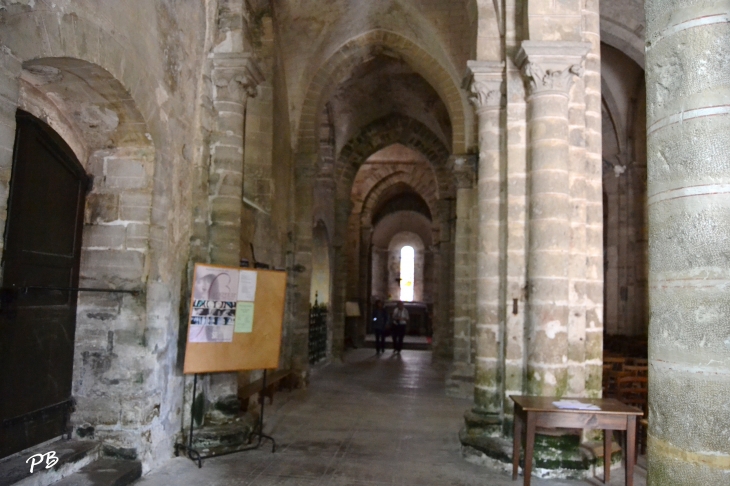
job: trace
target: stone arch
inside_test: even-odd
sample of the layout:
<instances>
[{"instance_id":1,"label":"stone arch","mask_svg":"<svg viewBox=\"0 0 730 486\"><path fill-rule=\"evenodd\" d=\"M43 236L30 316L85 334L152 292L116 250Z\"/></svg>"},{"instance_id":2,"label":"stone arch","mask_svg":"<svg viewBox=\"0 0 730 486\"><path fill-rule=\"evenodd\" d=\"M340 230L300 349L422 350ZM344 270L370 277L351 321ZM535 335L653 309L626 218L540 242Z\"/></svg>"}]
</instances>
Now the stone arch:
<instances>
[{"instance_id":1,"label":"stone arch","mask_svg":"<svg viewBox=\"0 0 730 486\"><path fill-rule=\"evenodd\" d=\"M399 273L400 253L403 246L410 246L414 248L416 269L414 287L414 300L433 304L433 279L432 274L434 254L431 250L431 236L429 232L430 222L423 215L416 213L402 212L404 213L392 213L376 226L373 236L372 257L372 273L371 292L378 298L387 299L389 295L397 300L400 289L396 279ZM399 223L405 219L411 222L410 226L404 227Z\"/></svg>"},{"instance_id":2,"label":"stone arch","mask_svg":"<svg viewBox=\"0 0 730 486\"><path fill-rule=\"evenodd\" d=\"M372 224L375 210L382 201L382 196L391 190L398 187L406 187L413 192L419 195L426 203L432 216L436 214L438 195L434 193L433 188L427 181L419 180L413 180L409 173L398 171L382 179L376 184L372 188L367 195L360 211L360 217L361 225L366 224Z\"/></svg>"},{"instance_id":3,"label":"stone arch","mask_svg":"<svg viewBox=\"0 0 730 486\"><path fill-rule=\"evenodd\" d=\"M35 88L26 72L21 79L22 67L45 66L72 60L88 71L83 77L98 75L110 81L100 96L118 102L118 107L135 106L133 138L113 141L117 154L102 153L110 148L86 141L75 132L73 117L59 117L57 108L43 101L38 106L48 109L45 118L67 139L87 156L81 158L89 171L103 170L121 160L139 163L140 172L124 181L126 169L116 173L118 186L110 189L111 178L95 180L95 188L108 190L90 194L87 204L87 220L119 224L88 224L83 243L108 248L114 257L82 258L82 271L103 267L107 270L86 274L111 287L133 287L144 292L137 296L108 294L108 298L97 296L86 306L80 298L77 336L90 324L82 319L105 319L102 329L97 325L88 349L75 351L74 383L77 405L72 423L96 423L95 436L112 446L135 450L147 469L152 461L169 453L168 442L173 435L182 388L182 377L174 372L177 353L178 303L182 265L177 253L168 251L170 246L180 244L177 224L168 214L173 202L181 203L176 182L181 149L169 147L169 133L182 123L166 114L174 108L170 87L139 66L154 64L154 55L137 50L126 38L115 33L112 22L93 21L75 13L61 13L44 4L34 8L15 4L5 9L0 41L6 49L0 55L11 68L0 72L0 85L26 88L25 100L6 97L12 103L24 103L30 112L41 113L31 104L43 99L40 93L28 93ZM120 396L118 388L104 390L135 369L140 369L140 363L147 363L131 386ZM134 416L126 414L124 432L118 431L124 407L138 411ZM1 154L0 165L9 168L11 155ZM149 430L158 430L164 440L150 440ZM106 362L105 376L92 368ZM100 339L113 342L114 354ZM0 213L4 216L6 204L4 199L0 204ZM100 418L97 410L108 410L108 414ZM154 391L150 384L165 383ZM85 285L100 286L86 280Z\"/></svg>"},{"instance_id":4,"label":"stone arch","mask_svg":"<svg viewBox=\"0 0 730 486\"><path fill-rule=\"evenodd\" d=\"M342 149L337 159L334 177L337 185L338 201L349 201L351 185L360 166L369 156L383 148L393 144L398 143L421 153L430 161L436 175L438 194L442 197L447 197L453 194L454 190L453 178L447 167L449 151L438 138L426 126L411 118L400 115L392 115L375 121L361 129Z\"/></svg>"},{"instance_id":5,"label":"stone arch","mask_svg":"<svg viewBox=\"0 0 730 486\"><path fill-rule=\"evenodd\" d=\"M473 116L464 93L460 89L461 81L458 74L449 70L446 63L442 62L415 42L397 33L378 29L363 34L350 40L344 44L322 64L311 80L304 98L298 129L297 145L299 153L316 153L318 142L318 120L324 100L338 82L354 67L361 63L364 58L370 56L373 48L389 49L401 57L434 88L446 105L451 120L452 130L452 148L455 153L466 153L472 136Z\"/></svg>"},{"instance_id":6,"label":"stone arch","mask_svg":"<svg viewBox=\"0 0 730 486\"><path fill-rule=\"evenodd\" d=\"M619 111L618 106L612 92L611 91L604 81L602 81L602 107L605 111L610 121L612 130L616 139L619 151L619 153L624 150L625 140L620 135L625 131L620 119L617 115Z\"/></svg>"},{"instance_id":7,"label":"stone arch","mask_svg":"<svg viewBox=\"0 0 730 486\"><path fill-rule=\"evenodd\" d=\"M152 258L151 233L156 152L144 118L126 89L113 75L99 65L75 58L53 57L24 61L19 78L18 107L44 121L69 143L84 168L93 178L93 185L86 198L79 285L83 287L140 290L146 290ZM73 395L77 405L72 424L93 423L98 438L116 446L133 447L145 451L139 440L139 431L131 422L126 436L117 434L118 424L98 422L97 410L118 407L121 399L135 401L135 396L116 396L105 374L115 375L126 369L134 369L134 362L140 358L136 342L130 336L146 330L148 321L148 294L121 296L113 293L93 294L81 292L78 296L73 373ZM99 351L98 337L101 332L114 344L114 353ZM105 372L99 373L89 355L109 360L110 365ZM146 408L141 400L136 406ZM139 429L147 426L140 422Z\"/></svg>"},{"instance_id":8,"label":"stone arch","mask_svg":"<svg viewBox=\"0 0 730 486\"><path fill-rule=\"evenodd\" d=\"M344 302L352 298L367 302L369 281L366 270L373 267L368 263L371 254L368 250L371 239L369 225L359 225L359 217L351 221L353 204L351 197L352 186L360 166L374 153L393 144L398 143L423 154L429 162L435 177L435 186L430 199L433 205L432 220L428 222L428 239L434 247L433 272L440 274L452 255L453 247L450 243L440 241L442 235L446 234L452 217L453 206L446 201L455 194L453 175L448 169L449 150L429 129L419 122L403 115L389 115L373 122L362 129L345 144L336 160L334 174L335 188L335 259L333 295L333 329L335 333L335 353L339 352L338 334L344 333ZM449 302L442 299L435 303L434 312L440 322L444 323L440 328L447 330ZM440 337L434 340L434 349L438 354L449 345Z\"/></svg>"},{"instance_id":9,"label":"stone arch","mask_svg":"<svg viewBox=\"0 0 730 486\"><path fill-rule=\"evenodd\" d=\"M645 68L645 57L644 34L646 26L643 1L627 0L613 0L615 1L602 3L600 10L600 41L621 51L635 62L643 69Z\"/></svg>"},{"instance_id":10,"label":"stone arch","mask_svg":"<svg viewBox=\"0 0 730 486\"><path fill-rule=\"evenodd\" d=\"M129 68L137 63L131 57L134 51L130 45L124 45L122 39L114 35L112 25L101 25L76 14L59 15L55 12L42 10L30 10L22 12L6 14L6 25L12 27L3 31L7 33L0 38L0 43L8 47L22 63L42 58L71 58L81 60L99 66L109 73L124 86L135 103L148 126L153 142L165 130L159 117L154 116L158 108L156 96L161 95L155 90L164 88L156 83L142 71Z\"/></svg>"}]
</instances>

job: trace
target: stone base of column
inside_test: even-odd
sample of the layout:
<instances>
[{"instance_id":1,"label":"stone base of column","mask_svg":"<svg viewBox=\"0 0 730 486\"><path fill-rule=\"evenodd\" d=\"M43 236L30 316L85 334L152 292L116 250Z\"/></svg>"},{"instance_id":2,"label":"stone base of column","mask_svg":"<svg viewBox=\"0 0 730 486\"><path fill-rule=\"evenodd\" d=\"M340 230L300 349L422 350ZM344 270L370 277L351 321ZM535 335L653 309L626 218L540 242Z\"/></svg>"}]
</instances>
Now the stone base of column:
<instances>
[{"instance_id":1,"label":"stone base of column","mask_svg":"<svg viewBox=\"0 0 730 486\"><path fill-rule=\"evenodd\" d=\"M504 437L502 420L499 415L481 412L474 409L469 409L464 413L465 426L460 430L459 434L463 455L471 462L480 462L471 460L474 456L485 455L489 458L498 462L511 463L511 445ZM487 463L484 465L492 465Z\"/></svg>"},{"instance_id":2,"label":"stone base of column","mask_svg":"<svg viewBox=\"0 0 730 486\"><path fill-rule=\"evenodd\" d=\"M565 434L564 431L539 430L536 435L533 459L533 477L545 478L582 479L594 477L603 477L604 464L602 442L582 443L580 434ZM512 469L512 422L509 418L503 422L495 415L481 414L470 409L465 414L465 425L459 433L463 456L468 462L511 473ZM611 458L611 469L621 468L621 449L614 443ZM524 457L520 457L520 474L524 463Z\"/></svg>"}]
</instances>

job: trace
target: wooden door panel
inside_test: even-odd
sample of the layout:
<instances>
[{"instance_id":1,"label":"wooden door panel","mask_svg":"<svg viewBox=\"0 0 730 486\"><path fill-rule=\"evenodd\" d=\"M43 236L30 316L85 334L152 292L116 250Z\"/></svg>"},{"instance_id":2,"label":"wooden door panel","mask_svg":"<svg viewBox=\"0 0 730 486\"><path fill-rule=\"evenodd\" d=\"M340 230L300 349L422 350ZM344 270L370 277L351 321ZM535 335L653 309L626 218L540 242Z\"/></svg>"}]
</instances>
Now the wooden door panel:
<instances>
[{"instance_id":1,"label":"wooden door panel","mask_svg":"<svg viewBox=\"0 0 730 486\"><path fill-rule=\"evenodd\" d=\"M71 398L76 311L76 291L51 290L46 287L77 288L85 197L88 179L73 153L60 137L47 126L27 113L19 111L5 233L5 251L3 255L3 305L0 309L0 458L62 434Z\"/></svg>"}]
</instances>

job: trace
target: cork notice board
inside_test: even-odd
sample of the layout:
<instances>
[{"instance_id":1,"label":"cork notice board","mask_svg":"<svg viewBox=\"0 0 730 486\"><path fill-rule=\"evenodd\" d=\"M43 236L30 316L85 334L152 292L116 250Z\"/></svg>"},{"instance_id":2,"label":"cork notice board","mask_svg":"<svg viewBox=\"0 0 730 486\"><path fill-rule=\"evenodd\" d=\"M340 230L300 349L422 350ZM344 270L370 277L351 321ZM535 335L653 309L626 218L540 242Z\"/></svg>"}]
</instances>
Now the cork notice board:
<instances>
[{"instance_id":1,"label":"cork notice board","mask_svg":"<svg viewBox=\"0 0 730 486\"><path fill-rule=\"evenodd\" d=\"M286 285L286 273L282 271L259 270L200 264L196 264L190 306L184 373L189 374L277 368L279 364Z\"/></svg>"}]
</instances>

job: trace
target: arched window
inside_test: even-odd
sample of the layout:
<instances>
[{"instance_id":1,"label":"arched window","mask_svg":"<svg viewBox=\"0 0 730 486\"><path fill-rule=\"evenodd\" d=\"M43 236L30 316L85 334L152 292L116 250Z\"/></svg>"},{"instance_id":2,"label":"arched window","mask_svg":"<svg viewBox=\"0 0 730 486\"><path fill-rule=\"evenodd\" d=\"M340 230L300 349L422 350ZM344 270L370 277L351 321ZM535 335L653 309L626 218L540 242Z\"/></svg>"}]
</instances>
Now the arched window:
<instances>
[{"instance_id":1,"label":"arched window","mask_svg":"<svg viewBox=\"0 0 730 486\"><path fill-rule=\"evenodd\" d=\"M403 301L409 302L413 301L414 293L414 263L415 255L414 248L410 246L405 246L401 249L400 272L400 299Z\"/></svg>"}]
</instances>

